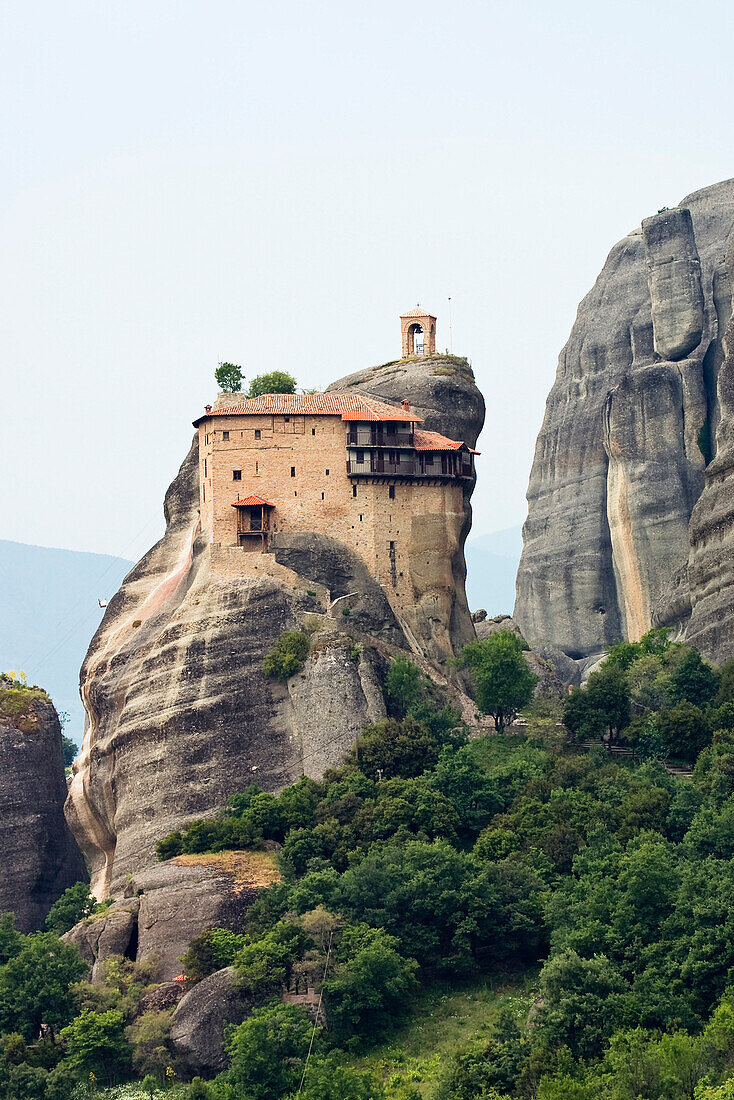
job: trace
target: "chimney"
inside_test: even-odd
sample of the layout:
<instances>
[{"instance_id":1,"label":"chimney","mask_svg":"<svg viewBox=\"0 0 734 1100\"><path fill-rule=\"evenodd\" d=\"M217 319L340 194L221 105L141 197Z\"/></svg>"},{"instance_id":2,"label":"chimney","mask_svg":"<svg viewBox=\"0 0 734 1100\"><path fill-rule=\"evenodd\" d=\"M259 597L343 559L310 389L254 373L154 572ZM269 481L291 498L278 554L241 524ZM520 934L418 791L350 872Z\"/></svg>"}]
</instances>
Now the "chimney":
<instances>
[{"instance_id":1,"label":"chimney","mask_svg":"<svg viewBox=\"0 0 734 1100\"><path fill-rule=\"evenodd\" d=\"M410 405L408 401L403 399L402 404L402 408L404 412L410 412Z\"/></svg>"}]
</instances>

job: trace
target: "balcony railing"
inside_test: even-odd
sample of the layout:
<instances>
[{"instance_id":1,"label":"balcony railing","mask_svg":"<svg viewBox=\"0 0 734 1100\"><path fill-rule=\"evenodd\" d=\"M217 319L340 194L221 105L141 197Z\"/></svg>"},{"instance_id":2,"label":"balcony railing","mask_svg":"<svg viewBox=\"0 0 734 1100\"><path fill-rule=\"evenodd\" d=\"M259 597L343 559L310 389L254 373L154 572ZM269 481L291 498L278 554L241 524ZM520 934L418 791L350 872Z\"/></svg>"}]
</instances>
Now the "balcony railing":
<instances>
[{"instance_id":1,"label":"balcony railing","mask_svg":"<svg viewBox=\"0 0 734 1100\"><path fill-rule=\"evenodd\" d=\"M474 474L471 464L459 463L455 464L451 461L439 462L426 466L418 460L405 460L398 463L388 461L380 457L378 452L360 463L353 460L347 460L347 475L352 477L359 476L381 476L393 478L399 477L449 479L471 479Z\"/></svg>"},{"instance_id":2,"label":"balcony railing","mask_svg":"<svg viewBox=\"0 0 734 1100\"><path fill-rule=\"evenodd\" d=\"M351 446L366 447L405 448L413 448L413 433L407 430L391 431L387 430L381 425L363 426L350 425L347 432L347 444Z\"/></svg>"}]
</instances>

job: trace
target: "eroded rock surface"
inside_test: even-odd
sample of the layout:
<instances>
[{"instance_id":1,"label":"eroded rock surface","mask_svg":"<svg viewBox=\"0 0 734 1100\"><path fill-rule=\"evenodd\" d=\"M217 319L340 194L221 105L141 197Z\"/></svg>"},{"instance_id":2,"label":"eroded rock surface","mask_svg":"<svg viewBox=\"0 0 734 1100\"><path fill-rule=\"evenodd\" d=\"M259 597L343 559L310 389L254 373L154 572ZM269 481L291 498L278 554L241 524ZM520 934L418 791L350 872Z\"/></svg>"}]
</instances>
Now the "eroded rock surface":
<instances>
[{"instance_id":1,"label":"eroded rock surface","mask_svg":"<svg viewBox=\"0 0 734 1100\"><path fill-rule=\"evenodd\" d=\"M37 699L30 703L21 729L13 720L0 717L0 854L3 870L0 880L0 912L14 912L18 929L27 932L41 928L50 907L67 887L87 877L82 855L64 819L63 807L66 794L60 724L51 701Z\"/></svg>"},{"instance_id":2,"label":"eroded rock surface","mask_svg":"<svg viewBox=\"0 0 734 1100\"><path fill-rule=\"evenodd\" d=\"M146 869L129 877L120 896L103 912L78 924L62 938L76 945L89 965L92 981L97 975L98 965L112 954L135 961L147 960L154 965L157 980L166 983L180 977L182 969L181 959L193 938L206 928L221 927L236 931L242 929L248 909L260 890L280 878L272 852L247 852L181 856L162 863L154 863Z\"/></svg>"},{"instance_id":3,"label":"eroded rock surface","mask_svg":"<svg viewBox=\"0 0 734 1100\"><path fill-rule=\"evenodd\" d=\"M67 818L90 864L94 896L118 898L155 863L155 842L195 818L213 814L230 796L255 781L265 790L278 791L304 774L317 775L342 760L362 726L385 715L379 677L390 654L411 651L431 656L437 638L449 652L475 636L464 596L463 539L471 521L467 496L466 512L451 519L456 533L450 576L416 576L416 607L410 622L396 618L381 588L349 547L312 533L274 536L260 577L239 577L234 566L230 579L215 579L210 564L215 551L200 532L196 442L165 497L166 534L130 572L109 606L81 669L81 692L89 720L67 801ZM391 374L378 367L367 392L409 399L426 418L427 424L474 443L483 419L484 404L464 361L440 359L400 365ZM264 675L261 662L285 630L312 629L313 651L301 673L284 685ZM140 944L156 940L145 922L151 887L145 884L137 928ZM159 900L176 892L171 883L154 891ZM214 919L202 911L192 935Z\"/></svg>"},{"instance_id":4,"label":"eroded rock surface","mask_svg":"<svg viewBox=\"0 0 734 1100\"><path fill-rule=\"evenodd\" d=\"M667 626L682 634L691 618L689 635L712 659L731 654L732 572L730 539L731 401L731 372L723 339L731 314L731 283L726 254L734 223L734 180L689 195L675 210L663 210L613 248L595 286L582 302L567 345L562 352L537 444L528 492L529 505L514 616L534 650L546 645L578 659L598 652L619 637L635 639L652 627Z\"/></svg>"}]
</instances>

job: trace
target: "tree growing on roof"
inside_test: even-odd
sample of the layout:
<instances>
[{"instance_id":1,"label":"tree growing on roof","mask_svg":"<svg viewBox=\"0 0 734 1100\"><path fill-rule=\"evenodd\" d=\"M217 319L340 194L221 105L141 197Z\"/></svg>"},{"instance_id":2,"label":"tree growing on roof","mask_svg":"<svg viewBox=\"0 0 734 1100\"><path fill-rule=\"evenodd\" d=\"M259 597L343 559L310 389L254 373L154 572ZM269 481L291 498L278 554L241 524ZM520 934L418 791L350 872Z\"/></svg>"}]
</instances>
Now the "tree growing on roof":
<instances>
[{"instance_id":1,"label":"tree growing on roof","mask_svg":"<svg viewBox=\"0 0 734 1100\"><path fill-rule=\"evenodd\" d=\"M248 392L248 398L254 398L264 394L279 393L293 394L296 390L296 379L288 373L280 371L274 371L269 373L256 376L251 381Z\"/></svg>"},{"instance_id":2,"label":"tree growing on roof","mask_svg":"<svg viewBox=\"0 0 734 1100\"><path fill-rule=\"evenodd\" d=\"M215 373L215 379L221 391L227 393L240 392L242 388L243 374L240 366L229 362L220 363Z\"/></svg>"}]
</instances>

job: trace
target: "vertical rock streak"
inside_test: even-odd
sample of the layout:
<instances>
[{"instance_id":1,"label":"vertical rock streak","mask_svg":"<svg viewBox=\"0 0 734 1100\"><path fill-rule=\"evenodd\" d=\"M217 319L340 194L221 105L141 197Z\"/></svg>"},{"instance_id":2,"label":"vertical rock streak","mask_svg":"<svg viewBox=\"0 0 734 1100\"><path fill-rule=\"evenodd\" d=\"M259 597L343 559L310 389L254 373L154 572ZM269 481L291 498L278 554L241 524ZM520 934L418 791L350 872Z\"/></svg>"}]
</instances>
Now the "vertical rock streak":
<instances>
[{"instance_id":1,"label":"vertical rock streak","mask_svg":"<svg viewBox=\"0 0 734 1100\"><path fill-rule=\"evenodd\" d=\"M706 433L718 426L711 448L718 456L722 443L722 378L726 378L722 335L731 313L730 284L723 258L734 220L734 180L688 196L677 209L658 213L613 249L596 284L581 304L548 401L530 479L523 553L518 574L515 617L531 644L549 643L577 657L599 651L618 636L635 638L651 626L668 625L683 631L691 613L689 524L692 512L703 532L697 502L704 484ZM703 550L691 556L691 582L694 598L701 583Z\"/></svg>"}]
</instances>

